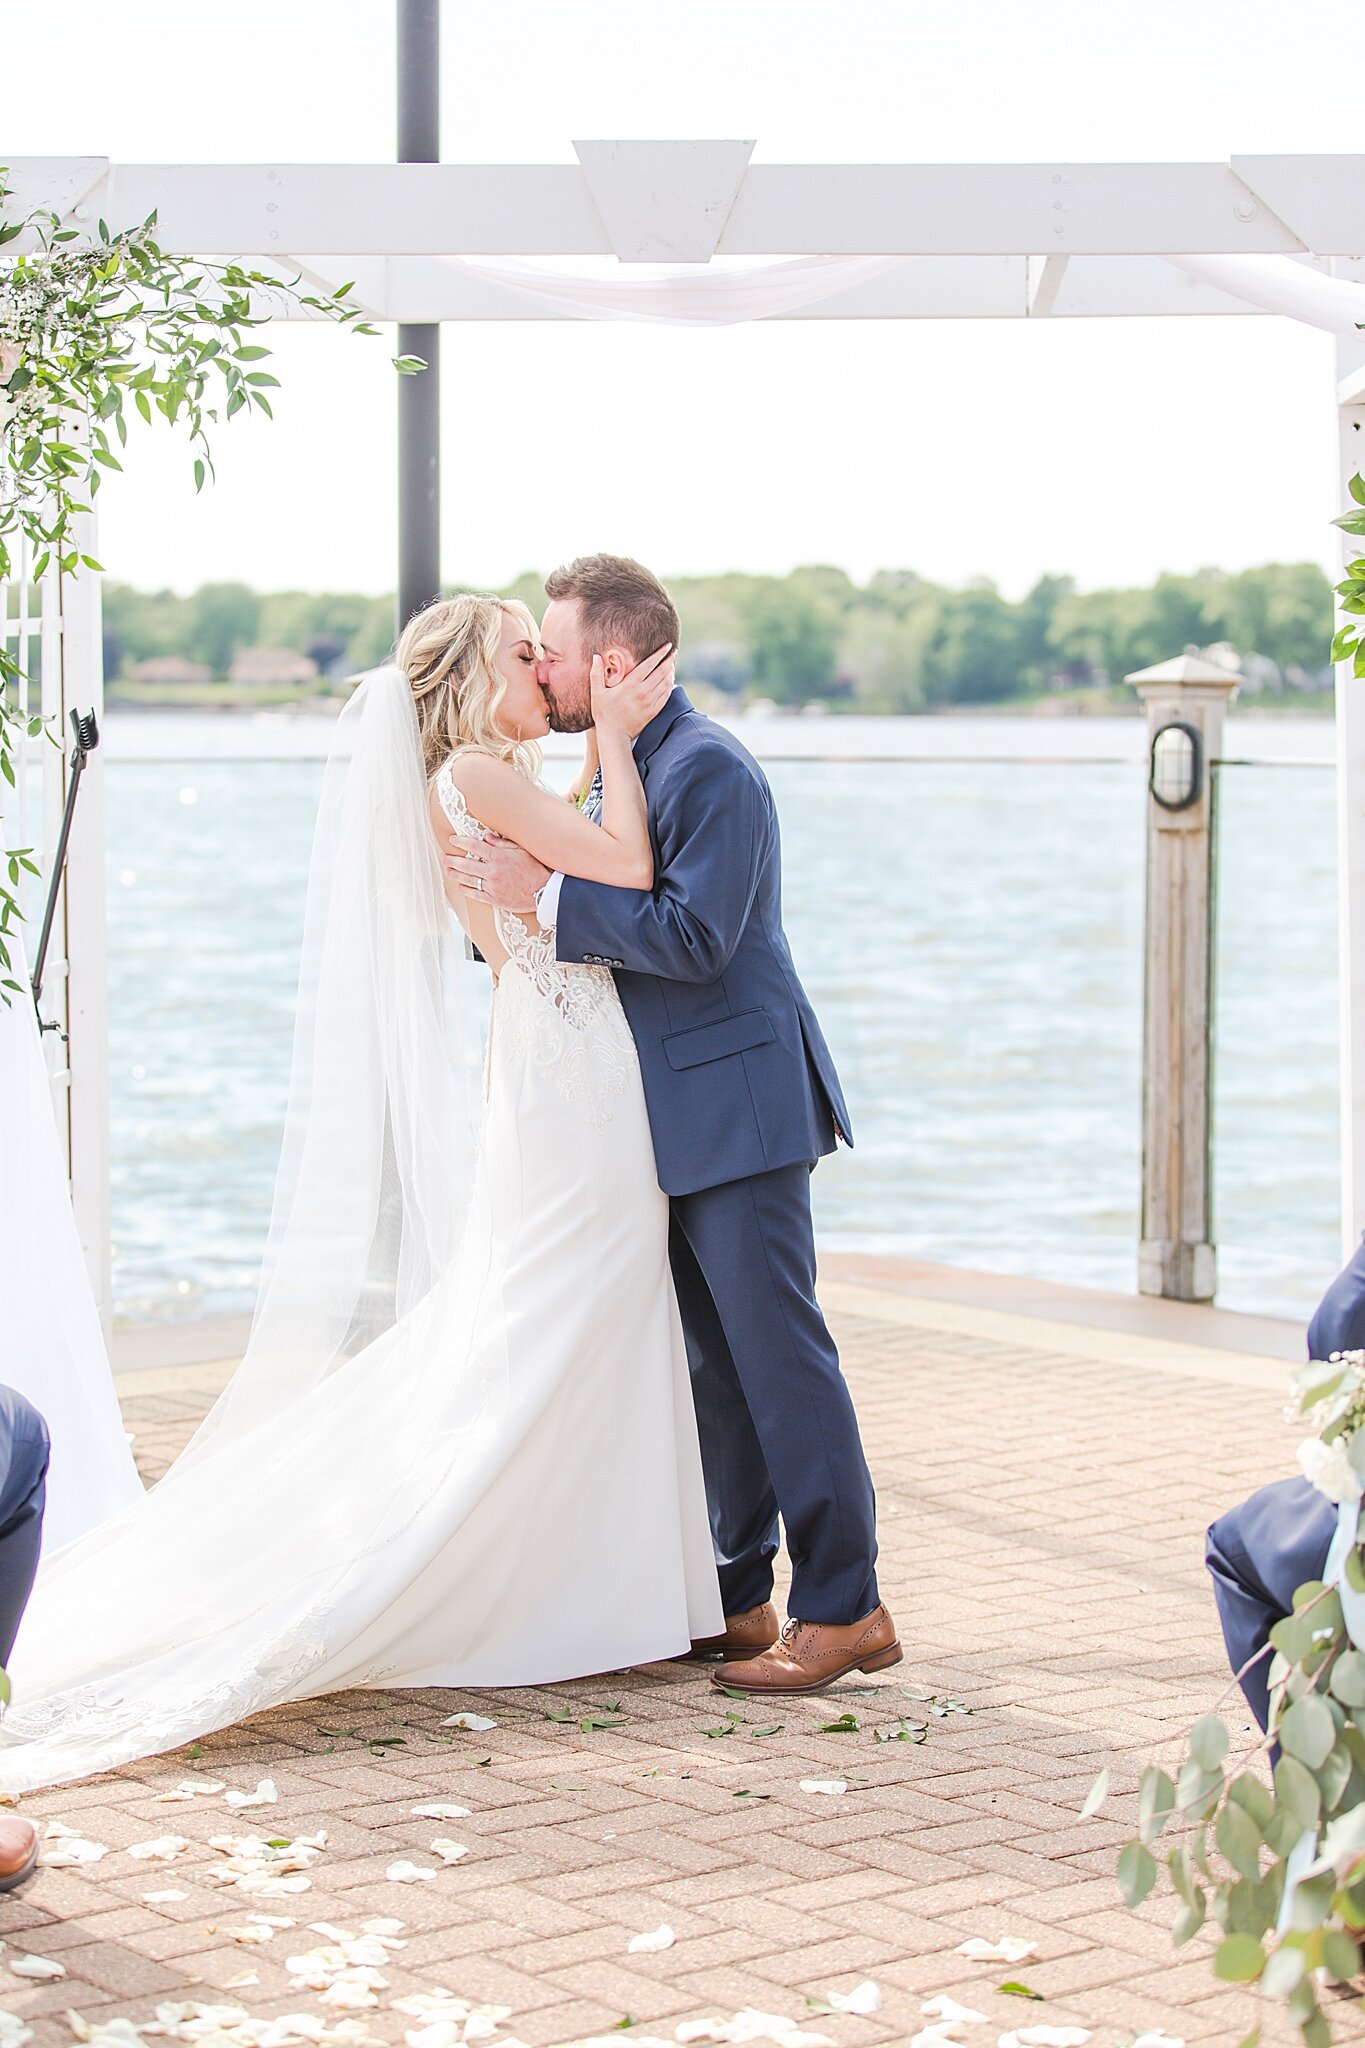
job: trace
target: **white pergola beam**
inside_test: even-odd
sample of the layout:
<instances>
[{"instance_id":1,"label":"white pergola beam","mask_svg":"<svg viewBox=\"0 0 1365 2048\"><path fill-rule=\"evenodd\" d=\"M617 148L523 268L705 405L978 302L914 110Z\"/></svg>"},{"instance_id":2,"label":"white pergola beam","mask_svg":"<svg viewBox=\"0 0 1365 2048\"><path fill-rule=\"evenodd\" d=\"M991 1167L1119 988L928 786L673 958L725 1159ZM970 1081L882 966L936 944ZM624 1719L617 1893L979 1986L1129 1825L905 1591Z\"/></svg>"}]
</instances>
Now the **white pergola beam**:
<instances>
[{"instance_id":1,"label":"white pergola beam","mask_svg":"<svg viewBox=\"0 0 1365 2048\"><path fill-rule=\"evenodd\" d=\"M748 165L716 245L720 255L888 254L998 256L1287 253L1350 254L1365 247L1365 179L1339 170L1360 160L1307 157L1277 160L1307 189L1324 180L1336 196L1312 242L1299 238L1227 164L915 165ZM638 260L638 243L617 250L581 165L482 166L409 164L111 165L92 183L90 159L23 160L14 166L17 200L69 211L80 188L81 225L99 215L121 226L157 209L162 239L169 247L201 253L366 252L378 255L620 255Z\"/></svg>"},{"instance_id":2,"label":"white pergola beam","mask_svg":"<svg viewBox=\"0 0 1365 2048\"><path fill-rule=\"evenodd\" d=\"M1365 188L1365 155L1309 156L1238 156L1231 158L1231 170L1257 198L1304 246L1325 255L1354 256L1365 254L1365 240L1362 236L1361 195Z\"/></svg>"}]
</instances>

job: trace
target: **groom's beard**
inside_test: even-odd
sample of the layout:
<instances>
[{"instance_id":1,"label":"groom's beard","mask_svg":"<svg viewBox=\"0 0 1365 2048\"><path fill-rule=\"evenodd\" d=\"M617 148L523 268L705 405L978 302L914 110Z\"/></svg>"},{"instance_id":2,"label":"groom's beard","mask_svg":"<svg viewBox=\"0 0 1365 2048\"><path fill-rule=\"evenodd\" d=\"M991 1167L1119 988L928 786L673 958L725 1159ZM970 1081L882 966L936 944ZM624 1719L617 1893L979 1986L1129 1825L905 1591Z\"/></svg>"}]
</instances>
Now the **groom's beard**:
<instances>
[{"instance_id":1,"label":"groom's beard","mask_svg":"<svg viewBox=\"0 0 1365 2048\"><path fill-rule=\"evenodd\" d=\"M578 702L561 701L549 690L545 691L549 724L552 731L567 734L577 734L588 730L593 723L590 696L586 688Z\"/></svg>"}]
</instances>

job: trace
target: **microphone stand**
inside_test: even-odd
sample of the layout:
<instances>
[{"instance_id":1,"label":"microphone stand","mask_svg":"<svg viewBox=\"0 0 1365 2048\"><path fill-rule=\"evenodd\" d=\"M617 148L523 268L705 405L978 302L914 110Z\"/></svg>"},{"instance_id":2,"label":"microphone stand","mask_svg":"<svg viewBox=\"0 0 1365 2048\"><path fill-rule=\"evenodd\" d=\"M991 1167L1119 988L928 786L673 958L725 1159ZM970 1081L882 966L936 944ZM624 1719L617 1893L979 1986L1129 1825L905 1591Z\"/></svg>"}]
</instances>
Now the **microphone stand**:
<instances>
[{"instance_id":1,"label":"microphone stand","mask_svg":"<svg viewBox=\"0 0 1365 2048\"><path fill-rule=\"evenodd\" d=\"M39 1006L46 958L80 781L89 754L98 746L100 737L95 712L81 714L73 710L70 715L75 743L70 765L71 776L52 868L32 984L32 993L41 1031L60 1030L59 1025L44 1023Z\"/></svg>"}]
</instances>

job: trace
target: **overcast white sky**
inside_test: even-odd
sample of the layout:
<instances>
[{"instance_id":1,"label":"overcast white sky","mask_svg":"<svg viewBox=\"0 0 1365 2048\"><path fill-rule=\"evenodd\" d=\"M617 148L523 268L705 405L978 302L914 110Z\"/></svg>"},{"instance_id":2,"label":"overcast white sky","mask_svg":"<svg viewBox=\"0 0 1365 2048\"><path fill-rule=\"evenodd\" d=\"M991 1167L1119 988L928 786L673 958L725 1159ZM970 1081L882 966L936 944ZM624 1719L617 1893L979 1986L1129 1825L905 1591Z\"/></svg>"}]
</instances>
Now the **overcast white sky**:
<instances>
[{"instance_id":1,"label":"overcast white sky","mask_svg":"<svg viewBox=\"0 0 1365 2048\"><path fill-rule=\"evenodd\" d=\"M599 546L636 553L666 575L837 562L859 577L890 564L953 582L985 574L1016 596L1044 571L1073 574L1084 587L1145 580L1162 570L1315 558L1332 567L1335 500L1331 340L1274 318L1157 321L790 324L699 332L606 324L492 324L444 330L444 572L453 579L494 582ZM569 161L572 137L752 136L767 161L1218 160L1237 152L1358 150L1358 108L1341 66L1359 36L1359 0L1150 0L1140 9L1098 9L1091 0L844 0L677 0L502 0L478 8L446 2L443 23L444 156L453 161ZM58 63L50 9L7 8L5 70L4 157L98 153L127 161L386 160L393 152L393 11L387 0L237 0L227 12L147 0L64 0ZM277 416L220 433L218 485L195 499L185 449L164 432L134 434L128 471L103 492L101 555L112 574L149 587L239 576L264 588L391 589L394 536L393 381L386 342L281 327Z\"/></svg>"}]
</instances>

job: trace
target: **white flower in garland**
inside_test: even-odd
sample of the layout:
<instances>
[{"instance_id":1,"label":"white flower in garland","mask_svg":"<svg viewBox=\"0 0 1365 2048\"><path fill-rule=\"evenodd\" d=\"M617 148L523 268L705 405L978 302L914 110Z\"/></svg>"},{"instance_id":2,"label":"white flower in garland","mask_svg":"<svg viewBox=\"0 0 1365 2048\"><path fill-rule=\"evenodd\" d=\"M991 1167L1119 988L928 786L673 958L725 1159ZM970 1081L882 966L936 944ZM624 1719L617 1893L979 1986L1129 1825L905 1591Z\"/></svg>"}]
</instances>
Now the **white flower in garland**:
<instances>
[{"instance_id":1,"label":"white flower in garland","mask_svg":"<svg viewBox=\"0 0 1365 2048\"><path fill-rule=\"evenodd\" d=\"M1336 1504L1360 1498L1363 1490L1362 1481L1351 1460L1346 1438L1341 1435L1328 1444L1316 1436L1305 1439L1299 1446L1298 1457L1303 1476L1330 1501Z\"/></svg>"}]
</instances>

